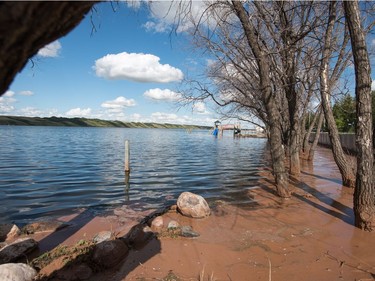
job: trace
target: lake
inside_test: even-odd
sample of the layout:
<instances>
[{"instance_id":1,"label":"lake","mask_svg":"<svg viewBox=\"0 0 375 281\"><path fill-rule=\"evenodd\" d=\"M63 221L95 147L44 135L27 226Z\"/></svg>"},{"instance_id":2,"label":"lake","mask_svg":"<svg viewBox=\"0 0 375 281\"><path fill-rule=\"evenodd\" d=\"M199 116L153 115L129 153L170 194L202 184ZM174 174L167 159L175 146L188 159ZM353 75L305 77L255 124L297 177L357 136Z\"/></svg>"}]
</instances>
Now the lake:
<instances>
[{"instance_id":1,"label":"lake","mask_svg":"<svg viewBox=\"0 0 375 281\"><path fill-rule=\"evenodd\" d=\"M117 128L0 126L0 213L3 223L15 222L21 224L69 214L83 208L96 212L102 212L123 205L138 209L159 208L175 202L181 192L190 191L201 195L211 202L218 199L232 203L245 205L253 202L246 195L246 191L256 186L258 169L267 165L265 157L266 139L248 138L233 138L231 131L225 132L223 138L216 138L207 130L195 130L191 131L170 129L139 129ZM125 180L124 163L124 143L126 139L130 141L130 163L131 171L128 184Z\"/></svg>"}]
</instances>

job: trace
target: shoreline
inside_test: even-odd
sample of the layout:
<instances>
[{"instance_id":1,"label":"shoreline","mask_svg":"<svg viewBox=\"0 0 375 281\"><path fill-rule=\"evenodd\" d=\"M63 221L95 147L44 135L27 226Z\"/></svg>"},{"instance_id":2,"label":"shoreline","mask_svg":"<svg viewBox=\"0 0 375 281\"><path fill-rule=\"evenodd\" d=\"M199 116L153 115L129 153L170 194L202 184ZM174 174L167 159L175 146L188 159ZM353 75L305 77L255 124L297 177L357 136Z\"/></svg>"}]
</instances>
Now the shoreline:
<instances>
[{"instance_id":1,"label":"shoreline","mask_svg":"<svg viewBox=\"0 0 375 281\"><path fill-rule=\"evenodd\" d=\"M137 248L131 249L125 258L115 266L91 274L87 280L97 281L110 280L247 280L249 275L254 280L372 280L375 276L375 252L370 250L375 240L375 234L361 231L353 226L352 196L354 191L342 186L339 172L328 149L318 148L313 166L303 160L301 179L290 183L294 187L292 199L281 199L275 195L270 169L259 170L261 177L257 184L257 188L249 189L247 197L257 202L255 206L244 208L223 203L211 206L212 214L206 219L193 219L182 216L174 210L162 214L165 224L172 220L177 220L182 225L189 225L201 235L195 238L156 236ZM58 245L73 245L84 239L91 239L97 232L110 231L117 237L126 237L149 213L132 211L125 207L114 209L113 215L91 219L81 228ZM50 234L46 233L40 234L41 248L46 247L48 241L54 241L70 228L66 228ZM56 262L48 271L58 275L72 269ZM69 216L64 220L72 221L75 217ZM85 219L84 213L80 219ZM76 265L80 263L77 258Z\"/></svg>"}]
</instances>

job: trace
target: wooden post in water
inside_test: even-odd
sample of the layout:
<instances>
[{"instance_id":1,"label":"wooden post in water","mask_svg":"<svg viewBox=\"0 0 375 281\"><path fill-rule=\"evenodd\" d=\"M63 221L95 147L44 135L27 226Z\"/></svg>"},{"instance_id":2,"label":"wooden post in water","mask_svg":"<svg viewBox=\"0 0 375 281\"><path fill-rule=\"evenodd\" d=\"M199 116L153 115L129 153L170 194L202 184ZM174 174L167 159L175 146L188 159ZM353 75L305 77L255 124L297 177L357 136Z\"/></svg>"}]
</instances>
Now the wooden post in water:
<instances>
[{"instance_id":1,"label":"wooden post in water","mask_svg":"<svg viewBox=\"0 0 375 281\"><path fill-rule=\"evenodd\" d=\"M130 172L130 167L129 163L130 159L130 155L129 140L125 140L125 172L128 173Z\"/></svg>"}]
</instances>

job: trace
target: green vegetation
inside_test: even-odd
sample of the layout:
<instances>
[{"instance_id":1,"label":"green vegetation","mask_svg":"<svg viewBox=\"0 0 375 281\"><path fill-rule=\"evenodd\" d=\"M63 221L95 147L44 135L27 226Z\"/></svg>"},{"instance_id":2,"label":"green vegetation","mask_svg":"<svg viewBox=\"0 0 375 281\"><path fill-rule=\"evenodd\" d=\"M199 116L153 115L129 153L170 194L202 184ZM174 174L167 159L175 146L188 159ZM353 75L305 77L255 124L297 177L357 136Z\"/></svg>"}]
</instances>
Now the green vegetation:
<instances>
[{"instance_id":1,"label":"green vegetation","mask_svg":"<svg viewBox=\"0 0 375 281\"><path fill-rule=\"evenodd\" d=\"M0 125L8 125L31 126L58 126L81 127L108 127L131 128L153 128L176 129L209 129L212 128L207 126L189 125L168 124L150 123L130 122L126 122L95 119L79 118L51 117L33 117L11 116L0 116Z\"/></svg>"},{"instance_id":2,"label":"green vegetation","mask_svg":"<svg viewBox=\"0 0 375 281\"><path fill-rule=\"evenodd\" d=\"M348 94L346 94L342 97L334 104L333 109L333 113L336 123L339 132L348 132L353 133L355 132L356 116L356 105L355 98Z\"/></svg>"},{"instance_id":3,"label":"green vegetation","mask_svg":"<svg viewBox=\"0 0 375 281\"><path fill-rule=\"evenodd\" d=\"M340 132L346 132L353 133L355 132L356 118L356 102L354 97L346 93L343 97L336 101L333 107L333 113L336 123L337 127ZM375 124L375 91L372 91L372 116L373 124Z\"/></svg>"}]
</instances>

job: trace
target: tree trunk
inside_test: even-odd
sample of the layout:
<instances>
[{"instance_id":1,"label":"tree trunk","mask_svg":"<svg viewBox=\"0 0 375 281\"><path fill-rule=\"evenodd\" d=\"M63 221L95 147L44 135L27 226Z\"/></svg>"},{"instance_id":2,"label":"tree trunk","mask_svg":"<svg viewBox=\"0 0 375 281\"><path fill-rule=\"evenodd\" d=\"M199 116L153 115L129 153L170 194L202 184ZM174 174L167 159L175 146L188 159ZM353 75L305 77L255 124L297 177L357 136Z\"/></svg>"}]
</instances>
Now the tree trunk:
<instances>
[{"instance_id":1,"label":"tree trunk","mask_svg":"<svg viewBox=\"0 0 375 281\"><path fill-rule=\"evenodd\" d=\"M302 141L302 145L301 149L302 149L301 153L303 154L305 150L305 143L307 135L306 127L307 115L305 112L302 117L301 124L300 122L301 127L301 131Z\"/></svg>"},{"instance_id":2,"label":"tree trunk","mask_svg":"<svg viewBox=\"0 0 375 281\"><path fill-rule=\"evenodd\" d=\"M320 135L320 133L324 118L324 114L322 109L320 109L319 112L319 118L318 120L316 132L313 143L312 144L309 148L308 155L308 161L313 161L314 159L314 153L318 143Z\"/></svg>"},{"instance_id":3,"label":"tree trunk","mask_svg":"<svg viewBox=\"0 0 375 281\"><path fill-rule=\"evenodd\" d=\"M86 14L96 2L63 2L55 1L51 2L39 1L22 2L12 1L0 1L0 8L0 82L0 97L7 90L16 75L26 64L29 58L35 55L41 48L55 40L65 35L80 23Z\"/></svg>"},{"instance_id":4,"label":"tree trunk","mask_svg":"<svg viewBox=\"0 0 375 281\"><path fill-rule=\"evenodd\" d=\"M356 81L355 94L356 92L356 108L357 118L356 131L357 157L357 164L356 183L353 203L355 218L355 225L364 230L372 231L375 226L375 190L373 170L374 161L373 152L372 125L371 86L372 80L370 74L371 72L365 37L361 24L358 2L354 1L344 1L345 18L350 32L352 50L354 62Z\"/></svg>"},{"instance_id":5,"label":"tree trunk","mask_svg":"<svg viewBox=\"0 0 375 281\"><path fill-rule=\"evenodd\" d=\"M282 144L282 131L279 125L279 119L275 97L272 94L272 88L269 74L270 70L267 54L260 47L257 42L258 38L256 30L250 21L241 1L232 1L232 6L241 23L249 46L253 52L259 69L260 89L262 93L262 101L265 106L269 123L271 154L276 185L277 193L280 197L290 197L291 194L288 187L288 178L285 167L285 153Z\"/></svg>"},{"instance_id":6,"label":"tree trunk","mask_svg":"<svg viewBox=\"0 0 375 281\"><path fill-rule=\"evenodd\" d=\"M326 120L334 158L337 165L340 171L342 177L343 185L354 188L355 184L355 180L353 172L351 169L349 164L346 159L345 154L340 143L339 134L334 118L331 106L330 91L331 89L329 79L329 64L330 56L332 51L331 49L332 33L336 19L336 2L332 1L330 4L329 13L329 17L327 29L322 54L322 58L320 70L320 87L322 103L323 108Z\"/></svg>"},{"instance_id":7,"label":"tree trunk","mask_svg":"<svg viewBox=\"0 0 375 281\"><path fill-rule=\"evenodd\" d=\"M309 123L309 128L304 138L303 149L306 159L308 158L309 153L311 146L309 145L309 141L311 133L313 129L314 128L317 121L317 119L320 113L322 113L322 109L320 106L319 108L314 115L314 117L311 123L310 125Z\"/></svg>"}]
</instances>

